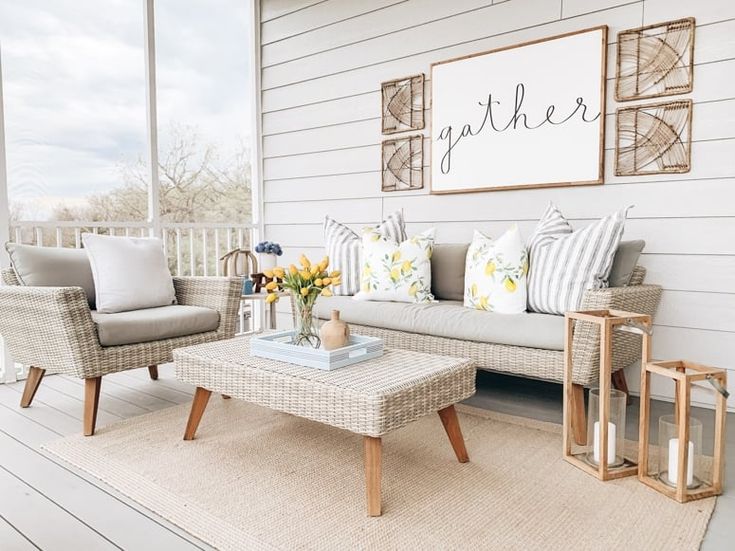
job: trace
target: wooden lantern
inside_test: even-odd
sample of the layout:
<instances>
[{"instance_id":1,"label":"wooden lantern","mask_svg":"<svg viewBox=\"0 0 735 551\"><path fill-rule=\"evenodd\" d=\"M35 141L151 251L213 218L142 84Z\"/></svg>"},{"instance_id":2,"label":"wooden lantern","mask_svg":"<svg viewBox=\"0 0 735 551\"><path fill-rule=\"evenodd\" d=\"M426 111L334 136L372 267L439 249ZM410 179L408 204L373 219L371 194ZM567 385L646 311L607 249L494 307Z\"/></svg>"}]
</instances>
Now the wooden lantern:
<instances>
[{"instance_id":1,"label":"wooden lantern","mask_svg":"<svg viewBox=\"0 0 735 551\"><path fill-rule=\"evenodd\" d=\"M725 370L685 361L647 361L642 364L639 449L639 480L649 486L681 503L721 494L724 469L726 406L727 396L727 376ZM691 432L693 427L698 428L701 440L701 423L691 417L691 390L694 382L709 381L716 390L716 401L713 456L711 460L711 475L707 481L703 475L705 458L701 452L701 444ZM659 421L658 466L653 473L649 468L649 443L651 374L668 378L676 384L674 416L664 416ZM661 434L666 424L674 424L671 440Z\"/></svg>"},{"instance_id":2,"label":"wooden lantern","mask_svg":"<svg viewBox=\"0 0 735 551\"><path fill-rule=\"evenodd\" d=\"M620 427L611 421L612 381L612 345L613 331L625 331L639 334L643 337L642 357L648 359L652 321L649 315L613 310L595 310L591 311L568 312L565 317L564 389L563 412L563 454L565 459L572 464L603 481L634 475L639 471L637 465L624 455L625 422ZM572 383L573 368L572 347L575 322L587 322L597 325L600 333L600 351L599 388L595 396L598 406L593 413L598 421L591 423L587 438L580 441L580 435L584 427L572 425L582 423L585 416L573 410L574 399ZM621 405L616 400L616 408L622 407L624 416L625 399ZM574 449L572 438L576 433L577 449ZM615 460L619 456L621 460L619 465L615 465ZM590 437L593 439L590 452Z\"/></svg>"}]
</instances>

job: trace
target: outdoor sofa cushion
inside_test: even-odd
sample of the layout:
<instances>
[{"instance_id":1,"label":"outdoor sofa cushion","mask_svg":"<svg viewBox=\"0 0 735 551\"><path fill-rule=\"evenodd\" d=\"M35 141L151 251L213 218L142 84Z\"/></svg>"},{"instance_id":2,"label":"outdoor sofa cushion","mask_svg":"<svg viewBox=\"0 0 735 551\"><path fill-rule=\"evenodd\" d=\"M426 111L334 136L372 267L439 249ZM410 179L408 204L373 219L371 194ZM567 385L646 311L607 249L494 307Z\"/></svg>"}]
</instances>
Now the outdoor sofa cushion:
<instances>
[{"instance_id":1,"label":"outdoor sofa cushion","mask_svg":"<svg viewBox=\"0 0 735 551\"><path fill-rule=\"evenodd\" d=\"M361 302L348 297L330 297L320 297L315 303L315 313L319 319L329 319L332 308L340 311L340 318L349 324L363 325L393 330L469 341L554 350L564 350L564 316L526 312L518 314L501 314L464 308L462 301L444 301L417 304L390 302Z\"/></svg>"},{"instance_id":2,"label":"outdoor sofa cushion","mask_svg":"<svg viewBox=\"0 0 735 551\"><path fill-rule=\"evenodd\" d=\"M94 308L95 302L95 289L92 271L86 251L79 249L48 247L41 247L11 243L6 243L5 247L9 255L14 272L22 285L44 287L81 287L85 292L90 308Z\"/></svg>"},{"instance_id":3,"label":"outdoor sofa cushion","mask_svg":"<svg viewBox=\"0 0 735 551\"><path fill-rule=\"evenodd\" d=\"M141 343L191 335L211 331L217 330L221 318L217 311L209 308L183 305L171 305L167 306L107 314L93 311L92 317L97 329L99 339L101 346L111 346Z\"/></svg>"},{"instance_id":4,"label":"outdoor sofa cushion","mask_svg":"<svg viewBox=\"0 0 735 551\"><path fill-rule=\"evenodd\" d=\"M454 244L435 244L432 257L432 291L437 300L463 300L464 295L465 265L465 260L469 244L452 243ZM609 287L622 287L627 286L645 244L644 240L633 240L629 241L621 241L615 255L610 273L609 282Z\"/></svg>"},{"instance_id":5,"label":"outdoor sofa cushion","mask_svg":"<svg viewBox=\"0 0 735 551\"><path fill-rule=\"evenodd\" d=\"M629 241L622 241L618 247L613 262L609 277L609 287L626 287L630 282L634 269L638 263L641 253L645 246L645 240L633 240Z\"/></svg>"},{"instance_id":6,"label":"outdoor sofa cushion","mask_svg":"<svg viewBox=\"0 0 735 551\"><path fill-rule=\"evenodd\" d=\"M435 244L431 259L432 281L432 291L436 299L441 300L463 301L464 295L465 263L469 244Z\"/></svg>"}]
</instances>

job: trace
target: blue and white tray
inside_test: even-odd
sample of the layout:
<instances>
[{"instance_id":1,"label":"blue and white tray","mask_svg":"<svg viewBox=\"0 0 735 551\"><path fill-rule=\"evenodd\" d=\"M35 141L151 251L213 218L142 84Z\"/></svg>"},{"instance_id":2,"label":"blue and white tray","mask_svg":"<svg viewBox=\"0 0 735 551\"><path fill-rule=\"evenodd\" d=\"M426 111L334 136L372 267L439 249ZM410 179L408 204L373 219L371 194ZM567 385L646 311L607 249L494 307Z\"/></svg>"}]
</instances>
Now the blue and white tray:
<instances>
[{"instance_id":1,"label":"blue and white tray","mask_svg":"<svg viewBox=\"0 0 735 551\"><path fill-rule=\"evenodd\" d=\"M252 337L250 341L250 353L255 356L266 358L323 370L332 370L340 368L383 355L383 342L380 338L356 335L351 335L347 346L330 351L292 344L294 331L283 331L275 333Z\"/></svg>"}]
</instances>

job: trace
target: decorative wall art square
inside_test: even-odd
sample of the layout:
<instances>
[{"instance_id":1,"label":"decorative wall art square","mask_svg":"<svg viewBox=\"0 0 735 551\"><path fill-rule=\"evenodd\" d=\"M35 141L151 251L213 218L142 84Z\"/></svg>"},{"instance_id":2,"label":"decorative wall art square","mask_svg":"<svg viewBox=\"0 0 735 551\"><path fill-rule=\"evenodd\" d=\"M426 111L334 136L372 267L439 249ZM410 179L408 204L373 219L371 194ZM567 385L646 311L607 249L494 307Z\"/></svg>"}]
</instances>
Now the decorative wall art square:
<instances>
[{"instance_id":1,"label":"decorative wall art square","mask_svg":"<svg viewBox=\"0 0 735 551\"><path fill-rule=\"evenodd\" d=\"M382 94L382 134L388 134L413 130L419 130L424 128L424 74L413 76L385 82L381 84Z\"/></svg>"},{"instance_id":2,"label":"decorative wall art square","mask_svg":"<svg viewBox=\"0 0 735 551\"><path fill-rule=\"evenodd\" d=\"M615 172L617 176L668 173L685 173L691 169L691 132L692 100L680 100L669 102L624 108L619 108L616 112L616 147Z\"/></svg>"},{"instance_id":3,"label":"decorative wall art square","mask_svg":"<svg viewBox=\"0 0 735 551\"><path fill-rule=\"evenodd\" d=\"M409 137L383 141L382 146L382 191L386 192L419 189L423 189L423 136L417 135Z\"/></svg>"},{"instance_id":4,"label":"decorative wall art square","mask_svg":"<svg viewBox=\"0 0 735 551\"><path fill-rule=\"evenodd\" d=\"M693 84L693 63L695 18L687 18L624 31L618 33L617 58L616 100L623 101L672 95L691 92Z\"/></svg>"},{"instance_id":5,"label":"decorative wall art square","mask_svg":"<svg viewBox=\"0 0 735 551\"><path fill-rule=\"evenodd\" d=\"M559 186L602 184L604 168L604 116L606 76L607 26L600 26L433 64L431 80L432 91L431 194Z\"/></svg>"}]
</instances>

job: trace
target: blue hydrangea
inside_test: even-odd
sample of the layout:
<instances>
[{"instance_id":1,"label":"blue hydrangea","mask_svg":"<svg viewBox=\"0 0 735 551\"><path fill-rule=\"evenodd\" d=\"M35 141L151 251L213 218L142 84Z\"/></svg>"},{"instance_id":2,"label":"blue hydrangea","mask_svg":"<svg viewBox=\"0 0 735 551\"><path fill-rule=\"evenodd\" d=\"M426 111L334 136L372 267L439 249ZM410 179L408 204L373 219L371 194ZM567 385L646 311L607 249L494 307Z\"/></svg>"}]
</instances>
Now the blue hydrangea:
<instances>
[{"instance_id":1,"label":"blue hydrangea","mask_svg":"<svg viewBox=\"0 0 735 551\"><path fill-rule=\"evenodd\" d=\"M255 250L257 253L274 254L277 256L281 256L283 253L281 246L277 243L268 241L264 241L256 244Z\"/></svg>"}]
</instances>

